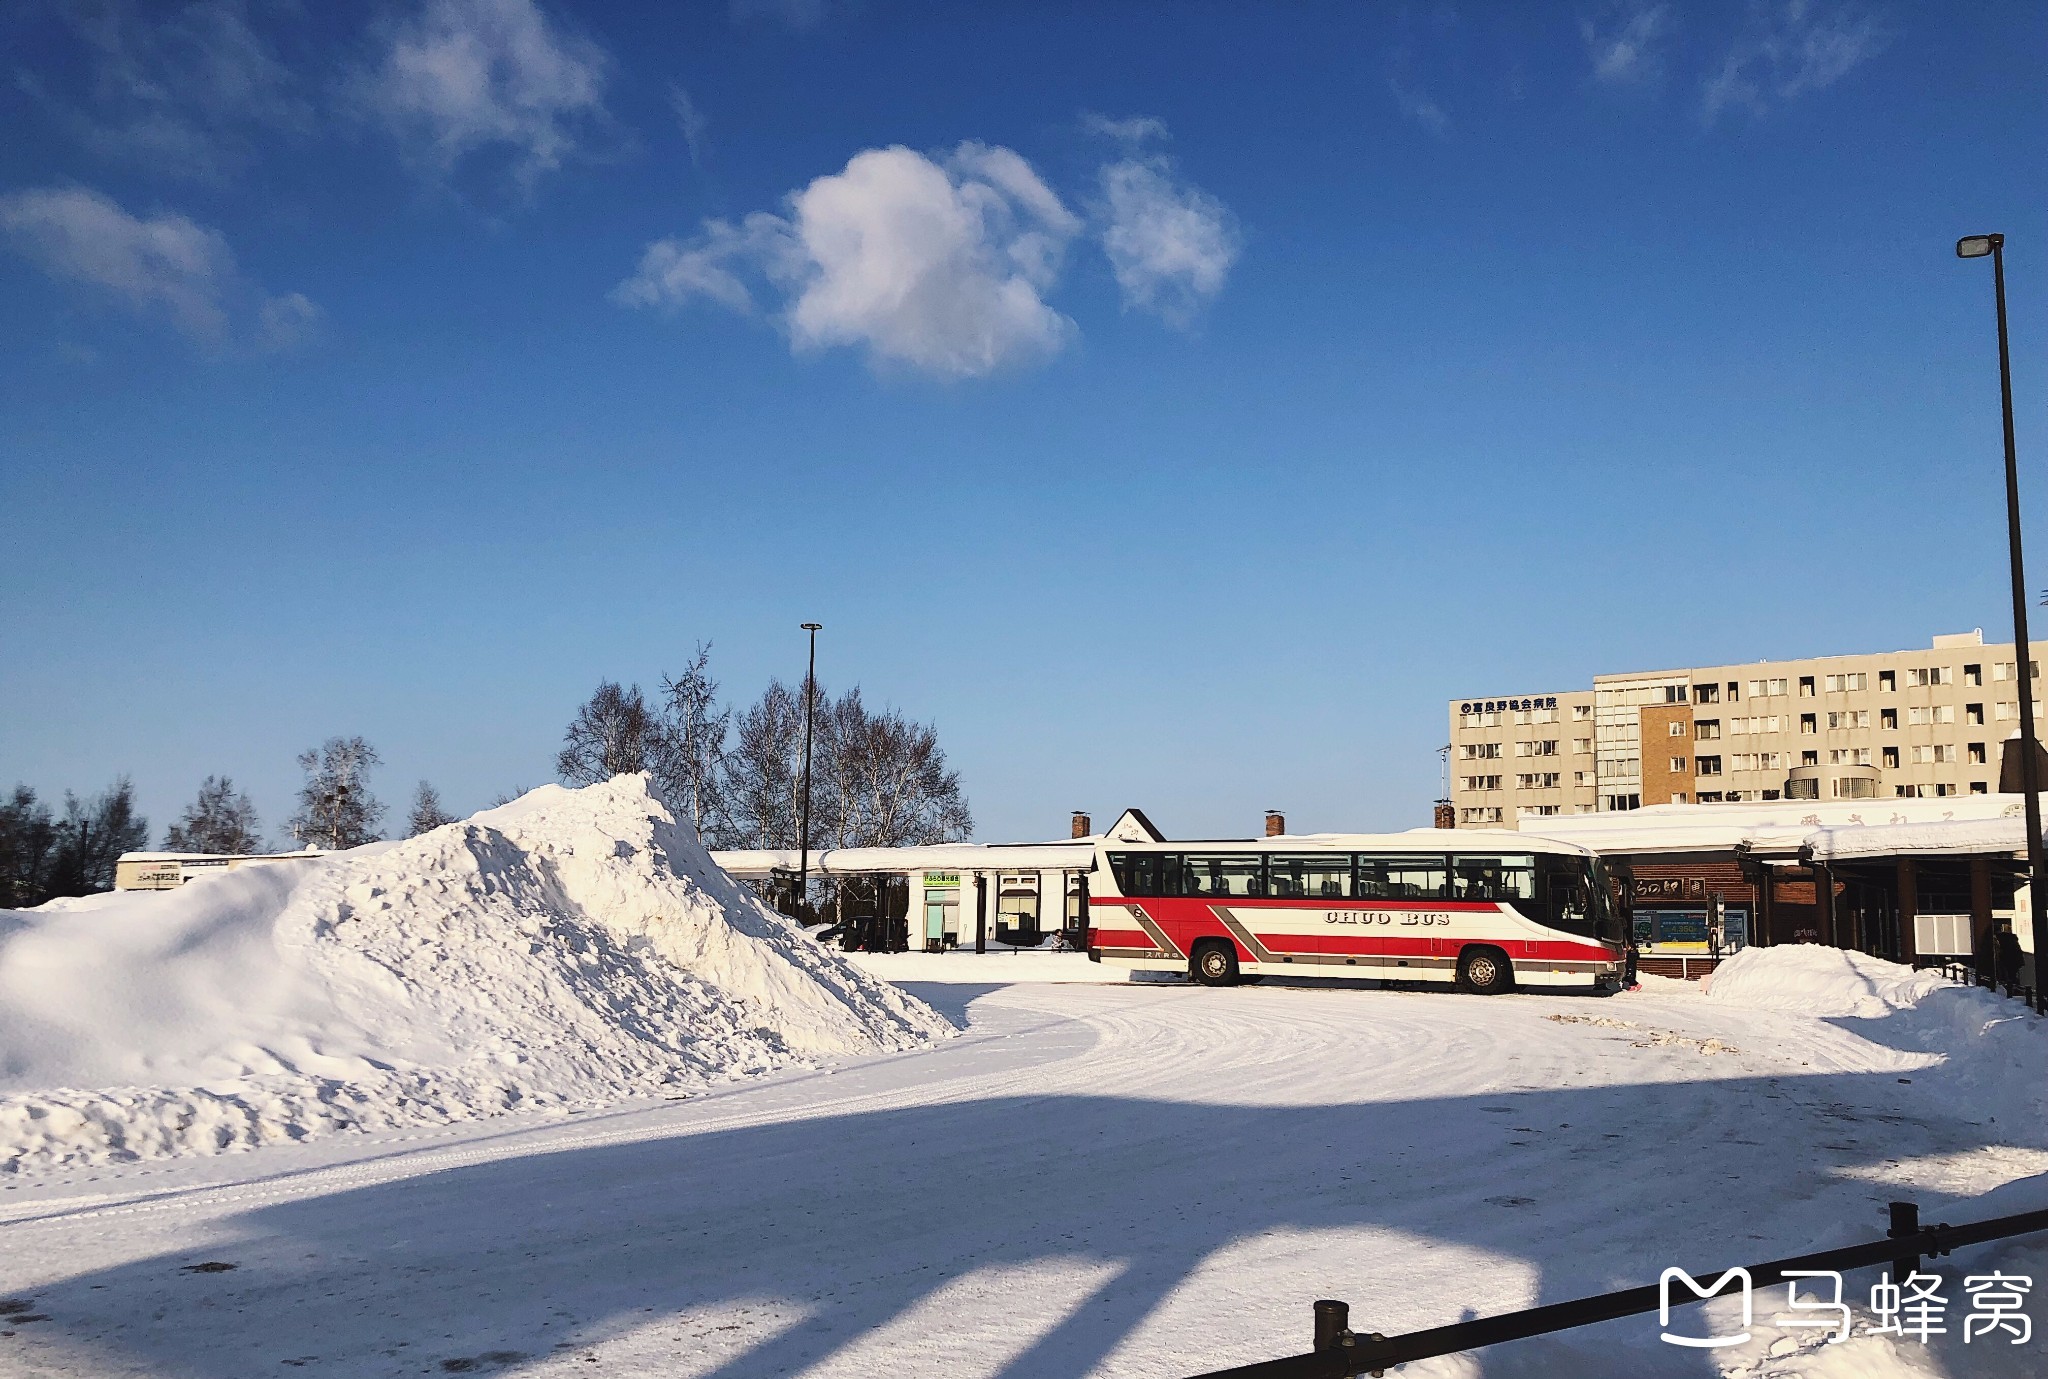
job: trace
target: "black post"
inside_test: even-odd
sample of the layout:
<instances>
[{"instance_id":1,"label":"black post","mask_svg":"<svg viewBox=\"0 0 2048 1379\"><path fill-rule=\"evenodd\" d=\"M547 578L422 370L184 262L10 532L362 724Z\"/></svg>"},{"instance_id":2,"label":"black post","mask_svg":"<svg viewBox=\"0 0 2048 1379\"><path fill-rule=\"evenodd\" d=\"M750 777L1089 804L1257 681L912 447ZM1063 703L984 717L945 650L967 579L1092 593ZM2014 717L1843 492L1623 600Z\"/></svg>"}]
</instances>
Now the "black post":
<instances>
[{"instance_id":1,"label":"black post","mask_svg":"<svg viewBox=\"0 0 2048 1379\"><path fill-rule=\"evenodd\" d=\"M987 878L985 873L976 872L975 877L976 909L975 950L977 954L986 954L986 904Z\"/></svg>"},{"instance_id":2,"label":"black post","mask_svg":"<svg viewBox=\"0 0 2048 1379\"><path fill-rule=\"evenodd\" d=\"M1993 264L2000 371L2008 528L2016 650L2016 676L2020 684L2021 778L2028 853L2028 870L2036 987L2041 987L2042 962L2048 959L2048 868L2044 868L2041 814L2039 802L2038 742L2033 707L2031 643L2027 625L2027 600L2023 566L2015 434L2002 255L2003 235L1988 236Z\"/></svg>"},{"instance_id":3,"label":"black post","mask_svg":"<svg viewBox=\"0 0 2048 1379\"><path fill-rule=\"evenodd\" d=\"M1915 1236L1920 1232L1917 1204L1907 1201L1894 1201L1889 1204L1890 1224L1886 1237L1893 1239ZM1919 1268L1919 1256L1915 1254L1894 1259L1891 1264L1893 1284L1900 1284Z\"/></svg>"},{"instance_id":4,"label":"black post","mask_svg":"<svg viewBox=\"0 0 2048 1379\"><path fill-rule=\"evenodd\" d=\"M800 626L809 633L809 655L805 685L805 723L800 816L800 875L796 906L799 923L804 922L808 888L808 831L811 801L812 720L815 695L815 635L822 625L807 622Z\"/></svg>"},{"instance_id":5,"label":"black post","mask_svg":"<svg viewBox=\"0 0 2048 1379\"><path fill-rule=\"evenodd\" d=\"M1316 1352L1340 1351L1349 1332L1348 1305L1345 1301L1324 1299L1313 1302L1314 1328L1312 1350Z\"/></svg>"}]
</instances>

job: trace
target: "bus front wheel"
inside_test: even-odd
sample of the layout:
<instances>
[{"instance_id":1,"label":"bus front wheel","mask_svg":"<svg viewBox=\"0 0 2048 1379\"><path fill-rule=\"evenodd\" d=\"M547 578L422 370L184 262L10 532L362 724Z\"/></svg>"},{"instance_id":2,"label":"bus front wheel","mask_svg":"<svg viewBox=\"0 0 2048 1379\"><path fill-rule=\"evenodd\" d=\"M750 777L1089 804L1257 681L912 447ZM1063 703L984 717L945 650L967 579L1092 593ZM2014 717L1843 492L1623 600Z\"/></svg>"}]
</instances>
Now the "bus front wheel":
<instances>
[{"instance_id":1,"label":"bus front wheel","mask_svg":"<svg viewBox=\"0 0 2048 1379\"><path fill-rule=\"evenodd\" d=\"M1195 980L1204 985L1217 986L1235 985L1240 979L1239 967L1235 951L1231 946L1217 941L1197 946L1192 958L1192 969Z\"/></svg>"},{"instance_id":2,"label":"bus front wheel","mask_svg":"<svg viewBox=\"0 0 2048 1379\"><path fill-rule=\"evenodd\" d=\"M1495 948L1475 947L1465 951L1461 963L1461 984L1467 991L1486 995L1497 994L1509 990L1513 983L1512 965L1504 953Z\"/></svg>"}]
</instances>

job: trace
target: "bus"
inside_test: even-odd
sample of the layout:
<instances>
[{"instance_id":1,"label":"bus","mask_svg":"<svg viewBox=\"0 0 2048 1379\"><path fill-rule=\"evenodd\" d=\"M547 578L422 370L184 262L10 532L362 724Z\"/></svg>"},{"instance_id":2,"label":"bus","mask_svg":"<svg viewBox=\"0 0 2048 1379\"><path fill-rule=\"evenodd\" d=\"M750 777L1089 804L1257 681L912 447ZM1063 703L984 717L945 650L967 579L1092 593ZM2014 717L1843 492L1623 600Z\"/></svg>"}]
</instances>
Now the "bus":
<instances>
[{"instance_id":1,"label":"bus","mask_svg":"<svg viewBox=\"0 0 2048 1379\"><path fill-rule=\"evenodd\" d=\"M1599 857L1576 845L1507 832L1423 830L1391 835L1308 835L1237 841L1136 843L1103 840L1090 879L1090 960L1141 970L1185 973L1202 984L1221 986L1270 973L1442 984L1489 995L1518 987L1617 989L1625 978L1626 932L1619 903Z\"/></svg>"}]
</instances>

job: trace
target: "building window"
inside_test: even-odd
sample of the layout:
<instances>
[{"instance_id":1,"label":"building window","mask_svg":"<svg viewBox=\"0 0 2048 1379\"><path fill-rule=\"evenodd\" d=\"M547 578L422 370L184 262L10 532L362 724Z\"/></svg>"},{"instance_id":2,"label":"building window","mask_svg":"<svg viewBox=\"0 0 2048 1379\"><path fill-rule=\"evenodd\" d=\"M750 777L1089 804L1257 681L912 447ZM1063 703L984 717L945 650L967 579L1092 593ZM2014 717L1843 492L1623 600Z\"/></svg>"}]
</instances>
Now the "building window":
<instances>
[{"instance_id":1,"label":"building window","mask_svg":"<svg viewBox=\"0 0 2048 1379\"><path fill-rule=\"evenodd\" d=\"M1867 689L1867 674L1862 672L1827 675L1824 680L1824 691L1830 693L1860 691Z\"/></svg>"},{"instance_id":2,"label":"building window","mask_svg":"<svg viewBox=\"0 0 2048 1379\"><path fill-rule=\"evenodd\" d=\"M1574 738L1574 753L1588 753L1592 751L1593 742L1592 738Z\"/></svg>"},{"instance_id":3,"label":"building window","mask_svg":"<svg viewBox=\"0 0 2048 1379\"><path fill-rule=\"evenodd\" d=\"M1896 692L1896 673L1891 670L1880 670L1878 687L1880 692Z\"/></svg>"},{"instance_id":4,"label":"building window","mask_svg":"<svg viewBox=\"0 0 2048 1379\"><path fill-rule=\"evenodd\" d=\"M1726 683L1727 699L1731 702L1737 702L1741 699L1740 682L1732 681Z\"/></svg>"},{"instance_id":5,"label":"building window","mask_svg":"<svg viewBox=\"0 0 2048 1379\"><path fill-rule=\"evenodd\" d=\"M1524 790L1558 788L1561 773L1549 772L1547 773L1525 773L1516 775L1517 787Z\"/></svg>"},{"instance_id":6,"label":"building window","mask_svg":"<svg viewBox=\"0 0 2048 1379\"><path fill-rule=\"evenodd\" d=\"M1717 776L1721 774L1722 760L1720 756L1700 756L1696 758L1696 774L1700 776Z\"/></svg>"},{"instance_id":7,"label":"building window","mask_svg":"<svg viewBox=\"0 0 2048 1379\"><path fill-rule=\"evenodd\" d=\"M1927 687L1954 683L1953 667L1938 667L1913 668L1908 670L1908 687Z\"/></svg>"},{"instance_id":8,"label":"building window","mask_svg":"<svg viewBox=\"0 0 2048 1379\"><path fill-rule=\"evenodd\" d=\"M1836 765L1860 765L1867 766L1871 764L1872 756L1871 749L1865 748L1832 749L1829 753L1829 763Z\"/></svg>"},{"instance_id":9,"label":"building window","mask_svg":"<svg viewBox=\"0 0 2048 1379\"><path fill-rule=\"evenodd\" d=\"M1882 749L1882 765L1888 769L1897 769L1900 764L1899 750L1897 746L1887 746Z\"/></svg>"},{"instance_id":10,"label":"building window","mask_svg":"<svg viewBox=\"0 0 2048 1379\"><path fill-rule=\"evenodd\" d=\"M1909 706L1907 714L1907 722L1909 726L1923 726L1930 723L1930 709L1926 706Z\"/></svg>"},{"instance_id":11,"label":"building window","mask_svg":"<svg viewBox=\"0 0 2048 1379\"><path fill-rule=\"evenodd\" d=\"M1948 797L1956 794L1956 786L1952 783L1938 783L1935 788L1935 792L1938 797Z\"/></svg>"},{"instance_id":12,"label":"building window","mask_svg":"<svg viewBox=\"0 0 2048 1379\"><path fill-rule=\"evenodd\" d=\"M1966 685L1979 686L1983 683L1982 668L1980 664L1966 664L1963 668L1963 681Z\"/></svg>"},{"instance_id":13,"label":"building window","mask_svg":"<svg viewBox=\"0 0 2048 1379\"><path fill-rule=\"evenodd\" d=\"M1684 757L1671 757L1669 769L1673 773L1683 773L1686 768L1686 763L1687 759Z\"/></svg>"},{"instance_id":14,"label":"building window","mask_svg":"<svg viewBox=\"0 0 2048 1379\"><path fill-rule=\"evenodd\" d=\"M2009 720L2015 716L2017 711L2017 702L1997 702L1994 708L1994 718L1999 721Z\"/></svg>"},{"instance_id":15,"label":"building window","mask_svg":"<svg viewBox=\"0 0 2048 1379\"><path fill-rule=\"evenodd\" d=\"M1521 817L1548 817L1557 815L1561 813L1561 806L1554 804L1542 804L1544 805L1527 806L1520 808L1518 812Z\"/></svg>"},{"instance_id":16,"label":"building window","mask_svg":"<svg viewBox=\"0 0 2048 1379\"><path fill-rule=\"evenodd\" d=\"M1982 703L1973 703L1965 706L1966 722L1976 725L1981 725L1985 722L1984 707Z\"/></svg>"},{"instance_id":17,"label":"building window","mask_svg":"<svg viewBox=\"0 0 2048 1379\"><path fill-rule=\"evenodd\" d=\"M1696 797L1698 803L1709 803L1722 802L1723 796L1721 792L1699 792Z\"/></svg>"},{"instance_id":18,"label":"building window","mask_svg":"<svg viewBox=\"0 0 2048 1379\"><path fill-rule=\"evenodd\" d=\"M1467 728L1497 727L1502 725L1502 714L1496 710L1486 710L1460 714L1460 727Z\"/></svg>"},{"instance_id":19,"label":"building window","mask_svg":"<svg viewBox=\"0 0 2048 1379\"><path fill-rule=\"evenodd\" d=\"M1547 740L1526 740L1516 742L1515 753L1516 757L1549 756L1557 754L1558 740L1551 739Z\"/></svg>"},{"instance_id":20,"label":"building window","mask_svg":"<svg viewBox=\"0 0 2048 1379\"><path fill-rule=\"evenodd\" d=\"M1982 795L1988 793L1988 783L1980 781L1970 782L1970 793L1974 795Z\"/></svg>"},{"instance_id":21,"label":"building window","mask_svg":"<svg viewBox=\"0 0 2048 1379\"><path fill-rule=\"evenodd\" d=\"M1680 684L1664 686L1664 700L1667 704L1687 702L1687 685Z\"/></svg>"},{"instance_id":22,"label":"building window","mask_svg":"<svg viewBox=\"0 0 2048 1379\"><path fill-rule=\"evenodd\" d=\"M1952 724L1956 721L1955 714L1955 707L1951 705L1934 705L1932 709L1932 721L1937 724Z\"/></svg>"},{"instance_id":23,"label":"building window","mask_svg":"<svg viewBox=\"0 0 2048 1379\"><path fill-rule=\"evenodd\" d=\"M1813 697L1815 693L1815 679L1811 676L1804 676L1799 678L1798 685L1798 694L1802 697Z\"/></svg>"},{"instance_id":24,"label":"building window","mask_svg":"<svg viewBox=\"0 0 2048 1379\"><path fill-rule=\"evenodd\" d=\"M1972 764L1987 764L1986 744L1981 742L1968 743L1968 761Z\"/></svg>"},{"instance_id":25,"label":"building window","mask_svg":"<svg viewBox=\"0 0 2048 1379\"><path fill-rule=\"evenodd\" d=\"M1866 709L1852 711L1832 711L1827 714L1827 725L1830 731L1839 730L1867 729L1869 725L1869 713Z\"/></svg>"},{"instance_id":26,"label":"building window","mask_svg":"<svg viewBox=\"0 0 2048 1379\"><path fill-rule=\"evenodd\" d=\"M1460 749L1461 759L1498 759L1501 754L1501 744L1497 742L1485 742L1487 743L1465 744Z\"/></svg>"},{"instance_id":27,"label":"building window","mask_svg":"<svg viewBox=\"0 0 2048 1379\"><path fill-rule=\"evenodd\" d=\"M1762 801L1776 801L1780 799L1782 795L1781 790L1773 788L1760 791Z\"/></svg>"},{"instance_id":28,"label":"building window","mask_svg":"<svg viewBox=\"0 0 2048 1379\"><path fill-rule=\"evenodd\" d=\"M1591 721L1594 715L1594 710L1592 705L1579 704L1573 706L1573 722L1580 722Z\"/></svg>"},{"instance_id":29,"label":"building window","mask_svg":"<svg viewBox=\"0 0 2048 1379\"><path fill-rule=\"evenodd\" d=\"M1880 726L1882 730L1895 731L1898 726L1897 710L1893 708L1882 708L1880 712Z\"/></svg>"},{"instance_id":30,"label":"building window","mask_svg":"<svg viewBox=\"0 0 2048 1379\"><path fill-rule=\"evenodd\" d=\"M1605 808L1611 811L1629 811L1640 807L1640 794L1629 794L1610 794L1604 798Z\"/></svg>"},{"instance_id":31,"label":"building window","mask_svg":"<svg viewBox=\"0 0 2048 1379\"><path fill-rule=\"evenodd\" d=\"M1810 750L1801 752L1801 766L1818 766L1818 750Z\"/></svg>"},{"instance_id":32,"label":"building window","mask_svg":"<svg viewBox=\"0 0 2048 1379\"><path fill-rule=\"evenodd\" d=\"M1685 792L1673 792L1670 797L1670 802L1674 804L1683 804L1687 802L1687 797Z\"/></svg>"},{"instance_id":33,"label":"building window","mask_svg":"<svg viewBox=\"0 0 2048 1379\"><path fill-rule=\"evenodd\" d=\"M1896 785L1895 790L1895 797L1902 798L1923 798L1925 794L1925 787L1920 785Z\"/></svg>"},{"instance_id":34,"label":"building window","mask_svg":"<svg viewBox=\"0 0 2048 1379\"><path fill-rule=\"evenodd\" d=\"M1799 733L1804 734L1817 734L1817 715L1809 713L1800 715L1799 720Z\"/></svg>"},{"instance_id":35,"label":"building window","mask_svg":"<svg viewBox=\"0 0 2048 1379\"><path fill-rule=\"evenodd\" d=\"M1686 736L1686 725L1680 721L1674 721L1668 724L1668 737L1678 738Z\"/></svg>"},{"instance_id":36,"label":"building window","mask_svg":"<svg viewBox=\"0 0 2048 1379\"><path fill-rule=\"evenodd\" d=\"M1721 736L1721 725L1718 719L1698 720L1694 725L1694 735L1697 740L1718 740Z\"/></svg>"},{"instance_id":37,"label":"building window","mask_svg":"<svg viewBox=\"0 0 2048 1379\"><path fill-rule=\"evenodd\" d=\"M1694 686L1693 692L1694 702L1699 703L1718 703L1720 699L1720 693L1718 684L1703 684Z\"/></svg>"},{"instance_id":38,"label":"building window","mask_svg":"<svg viewBox=\"0 0 2048 1379\"><path fill-rule=\"evenodd\" d=\"M1470 807L1461 811L1461 823L1473 825L1499 824L1503 819L1503 809L1497 806Z\"/></svg>"},{"instance_id":39,"label":"building window","mask_svg":"<svg viewBox=\"0 0 2048 1379\"><path fill-rule=\"evenodd\" d=\"M1464 789L1469 792L1498 791L1501 787L1501 775L1475 775L1463 777Z\"/></svg>"},{"instance_id":40,"label":"building window","mask_svg":"<svg viewBox=\"0 0 2048 1379\"><path fill-rule=\"evenodd\" d=\"M1574 786L1587 786L1595 783L1595 777L1593 772L1585 771L1574 771L1573 776Z\"/></svg>"}]
</instances>

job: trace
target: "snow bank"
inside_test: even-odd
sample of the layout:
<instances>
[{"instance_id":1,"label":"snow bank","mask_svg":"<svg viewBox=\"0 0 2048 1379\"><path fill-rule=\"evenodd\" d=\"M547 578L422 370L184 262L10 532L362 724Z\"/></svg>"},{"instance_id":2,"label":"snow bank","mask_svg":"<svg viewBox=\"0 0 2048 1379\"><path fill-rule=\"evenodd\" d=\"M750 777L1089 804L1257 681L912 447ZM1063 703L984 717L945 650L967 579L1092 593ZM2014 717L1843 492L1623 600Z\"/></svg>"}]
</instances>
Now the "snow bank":
<instances>
[{"instance_id":1,"label":"snow bank","mask_svg":"<svg viewBox=\"0 0 2048 1379\"><path fill-rule=\"evenodd\" d=\"M210 1152L326 1133L455 1120L516 1108L571 1107L719 1082L829 1058L922 1047L953 1032L938 1013L826 950L713 866L690 828L675 821L642 776L570 791L556 786L405 842L372 845L316 862L239 869L165 893L128 893L34 911L0 912L0 1171Z\"/></svg>"},{"instance_id":2,"label":"snow bank","mask_svg":"<svg viewBox=\"0 0 2048 1379\"><path fill-rule=\"evenodd\" d=\"M1746 948L1718 966L1703 983L1703 991L1712 999L1753 1008L1790 1010L1818 1017L1851 1016L1876 1019L1917 1005L1937 990L1969 992L1933 969L1916 970L1860 953L1820 945L1802 944ZM1979 992L1985 1001L2007 1008L2000 998Z\"/></svg>"},{"instance_id":3,"label":"snow bank","mask_svg":"<svg viewBox=\"0 0 2048 1379\"><path fill-rule=\"evenodd\" d=\"M1920 970L1853 952L1815 944L1746 949L1720 965L1702 985L1704 998L1720 1004L1823 1018L1884 1047L1937 1056L1948 1068L1940 1084L1957 1113L2021 1132L2026 1143L2048 1144L2048 1090L2042 1089L2039 1069L2048 1064L2048 1025L2021 1003L1981 988L1959 984L1932 970Z\"/></svg>"}]
</instances>

